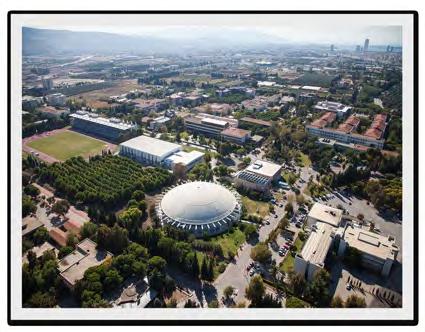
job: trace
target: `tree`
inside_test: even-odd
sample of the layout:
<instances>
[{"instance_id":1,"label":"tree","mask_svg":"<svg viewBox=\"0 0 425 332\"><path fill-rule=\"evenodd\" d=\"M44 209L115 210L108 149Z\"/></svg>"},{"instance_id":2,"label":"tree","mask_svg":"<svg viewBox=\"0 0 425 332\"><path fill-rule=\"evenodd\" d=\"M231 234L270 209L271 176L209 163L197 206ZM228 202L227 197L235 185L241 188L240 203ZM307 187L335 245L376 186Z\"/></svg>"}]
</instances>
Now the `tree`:
<instances>
[{"instance_id":1,"label":"tree","mask_svg":"<svg viewBox=\"0 0 425 332\"><path fill-rule=\"evenodd\" d=\"M271 258L272 254L268 247L266 243L258 243L256 246L251 249L251 253L250 256L254 261L258 261L259 262L264 263L268 262Z\"/></svg>"},{"instance_id":2,"label":"tree","mask_svg":"<svg viewBox=\"0 0 425 332\"><path fill-rule=\"evenodd\" d=\"M31 250L30 249L27 253L26 258L27 256L28 264L29 268L32 270L36 265L37 258L35 253Z\"/></svg>"},{"instance_id":3,"label":"tree","mask_svg":"<svg viewBox=\"0 0 425 332\"><path fill-rule=\"evenodd\" d=\"M251 279L249 284L247 288L246 289L246 297L251 301L254 306L260 303L265 293L265 287L262 279L261 276L257 275Z\"/></svg>"},{"instance_id":4,"label":"tree","mask_svg":"<svg viewBox=\"0 0 425 332\"><path fill-rule=\"evenodd\" d=\"M366 304L365 299L353 294L348 297L345 302L345 307L348 308L365 308L366 306Z\"/></svg>"},{"instance_id":5,"label":"tree","mask_svg":"<svg viewBox=\"0 0 425 332\"><path fill-rule=\"evenodd\" d=\"M141 190L137 190L132 193L131 198L137 201L139 201L145 199L145 193Z\"/></svg>"},{"instance_id":6,"label":"tree","mask_svg":"<svg viewBox=\"0 0 425 332\"><path fill-rule=\"evenodd\" d=\"M219 308L219 301L218 303L217 299L215 299L211 300L208 304L208 308Z\"/></svg>"},{"instance_id":7,"label":"tree","mask_svg":"<svg viewBox=\"0 0 425 332\"><path fill-rule=\"evenodd\" d=\"M43 226L42 226L35 231L32 237L33 241L35 245L40 245L47 241L49 238L49 234L47 229Z\"/></svg>"},{"instance_id":8,"label":"tree","mask_svg":"<svg viewBox=\"0 0 425 332\"><path fill-rule=\"evenodd\" d=\"M142 211L141 211L136 207L131 207L119 214L119 219L124 227L128 230L134 230L140 226L140 224L142 216Z\"/></svg>"},{"instance_id":9,"label":"tree","mask_svg":"<svg viewBox=\"0 0 425 332\"><path fill-rule=\"evenodd\" d=\"M87 222L85 223L84 223L80 230L80 234L83 240L85 238L91 238L94 234L95 236L98 227L97 225L91 222Z\"/></svg>"},{"instance_id":10,"label":"tree","mask_svg":"<svg viewBox=\"0 0 425 332\"><path fill-rule=\"evenodd\" d=\"M287 298L285 307L288 308L304 308L306 307L306 303L300 299L296 297L292 296Z\"/></svg>"},{"instance_id":11,"label":"tree","mask_svg":"<svg viewBox=\"0 0 425 332\"><path fill-rule=\"evenodd\" d=\"M338 296L334 296L332 300L330 306L333 308L342 308L344 307L344 303L340 297Z\"/></svg>"},{"instance_id":12,"label":"tree","mask_svg":"<svg viewBox=\"0 0 425 332\"><path fill-rule=\"evenodd\" d=\"M296 271L291 270L288 274L289 280L289 284L295 295L300 296L304 293L306 286L306 282L305 277L300 274L294 272Z\"/></svg>"},{"instance_id":13,"label":"tree","mask_svg":"<svg viewBox=\"0 0 425 332\"><path fill-rule=\"evenodd\" d=\"M196 302L191 300L192 299L188 299L184 306L184 308L198 308L199 306Z\"/></svg>"},{"instance_id":14,"label":"tree","mask_svg":"<svg viewBox=\"0 0 425 332\"><path fill-rule=\"evenodd\" d=\"M128 239L128 232L126 229L122 228L116 224L111 228L107 226L102 224L98 229L97 236L97 246L101 249L107 250L113 252L111 253L117 254L121 253L128 245L129 240Z\"/></svg>"},{"instance_id":15,"label":"tree","mask_svg":"<svg viewBox=\"0 0 425 332\"><path fill-rule=\"evenodd\" d=\"M68 201L64 199L62 200L57 200L53 205L51 209L51 211L55 213L60 216L64 217L68 211L70 207L70 205Z\"/></svg>"},{"instance_id":16,"label":"tree","mask_svg":"<svg viewBox=\"0 0 425 332\"><path fill-rule=\"evenodd\" d=\"M288 202L285 206L285 210L288 216L291 217L293 215L294 211L294 209L292 203Z\"/></svg>"},{"instance_id":17,"label":"tree","mask_svg":"<svg viewBox=\"0 0 425 332\"><path fill-rule=\"evenodd\" d=\"M123 278L118 271L114 268L112 268L107 271L105 275L104 284L105 289L114 289L120 285L123 281Z\"/></svg>"},{"instance_id":18,"label":"tree","mask_svg":"<svg viewBox=\"0 0 425 332\"><path fill-rule=\"evenodd\" d=\"M31 184L29 184L23 188L25 189L23 190L25 194L30 196L32 197L36 197L40 194L40 190L38 188Z\"/></svg>"},{"instance_id":19,"label":"tree","mask_svg":"<svg viewBox=\"0 0 425 332\"><path fill-rule=\"evenodd\" d=\"M78 238L73 232L69 232L67 236L66 245L69 247L74 248L75 246L78 242Z\"/></svg>"},{"instance_id":20,"label":"tree","mask_svg":"<svg viewBox=\"0 0 425 332\"><path fill-rule=\"evenodd\" d=\"M309 284L307 288L307 295L311 302L313 304L318 307L323 307L328 306L329 300L329 289L330 275L326 270L322 269L315 274L313 280Z\"/></svg>"},{"instance_id":21,"label":"tree","mask_svg":"<svg viewBox=\"0 0 425 332\"><path fill-rule=\"evenodd\" d=\"M228 299L232 296L234 292L234 288L230 285L226 287L223 291L223 295Z\"/></svg>"},{"instance_id":22,"label":"tree","mask_svg":"<svg viewBox=\"0 0 425 332\"><path fill-rule=\"evenodd\" d=\"M37 292L31 296L27 303L28 306L34 308L51 308L55 307L57 302L55 296L49 293L45 292Z\"/></svg>"},{"instance_id":23,"label":"tree","mask_svg":"<svg viewBox=\"0 0 425 332\"><path fill-rule=\"evenodd\" d=\"M60 259L64 257L73 252L74 248L73 246L64 246L66 247L61 247L59 251L58 258Z\"/></svg>"},{"instance_id":24,"label":"tree","mask_svg":"<svg viewBox=\"0 0 425 332\"><path fill-rule=\"evenodd\" d=\"M26 195L22 195L22 216L23 218L32 213L35 213L37 209L37 207L33 200L32 200L30 196Z\"/></svg>"}]
</instances>

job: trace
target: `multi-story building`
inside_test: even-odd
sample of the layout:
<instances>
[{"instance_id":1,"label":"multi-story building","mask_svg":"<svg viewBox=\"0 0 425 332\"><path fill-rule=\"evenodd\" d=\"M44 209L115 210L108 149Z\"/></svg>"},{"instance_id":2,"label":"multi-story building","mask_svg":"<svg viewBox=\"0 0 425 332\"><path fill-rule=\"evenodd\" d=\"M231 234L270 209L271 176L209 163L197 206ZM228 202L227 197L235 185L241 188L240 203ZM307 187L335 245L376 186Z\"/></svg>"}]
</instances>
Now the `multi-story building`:
<instances>
[{"instance_id":1,"label":"multi-story building","mask_svg":"<svg viewBox=\"0 0 425 332\"><path fill-rule=\"evenodd\" d=\"M189 170L203 159L204 153L197 151L185 152L180 145L147 136L141 135L120 144L119 147L119 151L120 155L128 157L143 164L148 165L159 166L174 170L176 165L180 165L187 171Z\"/></svg>"},{"instance_id":2,"label":"multi-story building","mask_svg":"<svg viewBox=\"0 0 425 332\"><path fill-rule=\"evenodd\" d=\"M113 256L110 252L98 249L97 244L90 239L86 238L81 242L76 245L76 249L71 253L63 258L58 263L59 274L67 287L73 289L76 283L84 277L84 274L89 268L97 266L112 258Z\"/></svg>"},{"instance_id":3,"label":"multi-story building","mask_svg":"<svg viewBox=\"0 0 425 332\"><path fill-rule=\"evenodd\" d=\"M149 128L152 130L157 130L163 125L164 125L170 121L170 118L165 116L162 116L155 118L151 120L149 124Z\"/></svg>"},{"instance_id":4,"label":"multi-story building","mask_svg":"<svg viewBox=\"0 0 425 332\"><path fill-rule=\"evenodd\" d=\"M42 80L42 85L44 90L48 91L52 89L53 89L54 85L53 79L52 78L48 76L49 77L43 77Z\"/></svg>"},{"instance_id":5,"label":"multi-story building","mask_svg":"<svg viewBox=\"0 0 425 332\"><path fill-rule=\"evenodd\" d=\"M399 249L395 243L395 239L392 237L386 237L354 226L349 223L346 227L342 237L339 242L338 255L343 256L346 252L347 248L355 248L360 253L362 266L378 272L384 277L388 277L391 271L391 268L398 255Z\"/></svg>"},{"instance_id":6,"label":"multi-story building","mask_svg":"<svg viewBox=\"0 0 425 332\"><path fill-rule=\"evenodd\" d=\"M297 274L301 274L307 281L312 281L316 273L324 268L325 260L334 240L336 228L326 223L318 222L311 232L300 253L297 253L294 260L294 270Z\"/></svg>"},{"instance_id":7,"label":"multi-story building","mask_svg":"<svg viewBox=\"0 0 425 332\"><path fill-rule=\"evenodd\" d=\"M248 130L238 128L230 127L229 127L222 131L221 132L221 137L223 140L242 145L246 143L250 138L252 133Z\"/></svg>"},{"instance_id":8,"label":"multi-story building","mask_svg":"<svg viewBox=\"0 0 425 332\"><path fill-rule=\"evenodd\" d=\"M115 141L138 128L137 124L122 121L116 118L107 118L101 117L95 113L91 113L84 111L77 111L76 113L70 114L72 127L77 130L105 138L111 140Z\"/></svg>"},{"instance_id":9,"label":"multi-story building","mask_svg":"<svg viewBox=\"0 0 425 332\"><path fill-rule=\"evenodd\" d=\"M66 102L66 97L64 94L60 93L56 93L48 95L45 97L48 105L55 106L64 106Z\"/></svg>"},{"instance_id":10,"label":"multi-story building","mask_svg":"<svg viewBox=\"0 0 425 332\"><path fill-rule=\"evenodd\" d=\"M24 96L22 98L22 109L26 111L34 110L34 109L43 104L43 97Z\"/></svg>"},{"instance_id":11,"label":"multi-story building","mask_svg":"<svg viewBox=\"0 0 425 332\"><path fill-rule=\"evenodd\" d=\"M383 149L385 141L383 137L386 129L386 115L378 113L369 129L367 129L365 133L361 134L356 133L355 130L361 121L356 116L351 116L342 124L336 129L325 127L331 123L325 121L321 118L306 126L306 129L308 133L319 137L344 143L349 145L350 144L374 148Z\"/></svg>"},{"instance_id":12,"label":"multi-story building","mask_svg":"<svg viewBox=\"0 0 425 332\"><path fill-rule=\"evenodd\" d=\"M345 105L341 103L329 101L319 101L314 107L316 110L321 111L327 111L334 112L336 113L338 117L343 117L345 116L351 111L352 107Z\"/></svg>"},{"instance_id":13,"label":"multi-story building","mask_svg":"<svg viewBox=\"0 0 425 332\"><path fill-rule=\"evenodd\" d=\"M271 188L272 184L280 179L282 166L277 164L266 161L261 160L257 160L245 169L236 173L234 178L234 182L236 186L241 186L247 189L252 190L263 192L267 191Z\"/></svg>"}]
</instances>

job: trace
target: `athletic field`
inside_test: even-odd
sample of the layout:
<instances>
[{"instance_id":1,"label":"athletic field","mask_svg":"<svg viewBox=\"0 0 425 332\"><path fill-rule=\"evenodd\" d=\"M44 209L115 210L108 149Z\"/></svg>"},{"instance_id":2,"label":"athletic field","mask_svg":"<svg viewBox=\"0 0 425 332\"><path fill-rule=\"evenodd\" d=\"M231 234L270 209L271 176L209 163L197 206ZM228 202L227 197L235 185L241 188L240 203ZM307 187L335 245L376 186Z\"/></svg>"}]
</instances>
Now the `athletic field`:
<instances>
[{"instance_id":1,"label":"athletic field","mask_svg":"<svg viewBox=\"0 0 425 332\"><path fill-rule=\"evenodd\" d=\"M72 157L78 156L87 157L91 155L99 154L104 149L108 147L107 143L69 130L65 130L39 138L27 143L27 146L42 153L46 154L58 160L63 161Z\"/></svg>"}]
</instances>

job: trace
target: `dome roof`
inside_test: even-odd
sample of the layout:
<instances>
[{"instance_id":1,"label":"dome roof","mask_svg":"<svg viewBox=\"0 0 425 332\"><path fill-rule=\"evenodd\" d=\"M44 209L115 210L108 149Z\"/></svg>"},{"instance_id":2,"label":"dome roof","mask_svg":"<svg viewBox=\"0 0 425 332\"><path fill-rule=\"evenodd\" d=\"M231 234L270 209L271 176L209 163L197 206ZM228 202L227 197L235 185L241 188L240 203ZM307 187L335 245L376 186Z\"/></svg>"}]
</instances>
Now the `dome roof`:
<instances>
[{"instance_id":1,"label":"dome roof","mask_svg":"<svg viewBox=\"0 0 425 332\"><path fill-rule=\"evenodd\" d=\"M223 219L232 213L237 205L237 200L233 193L224 187L215 183L205 182L190 182L176 187L167 192L162 199L161 206L163 213L173 220L189 224L205 224Z\"/></svg>"}]
</instances>

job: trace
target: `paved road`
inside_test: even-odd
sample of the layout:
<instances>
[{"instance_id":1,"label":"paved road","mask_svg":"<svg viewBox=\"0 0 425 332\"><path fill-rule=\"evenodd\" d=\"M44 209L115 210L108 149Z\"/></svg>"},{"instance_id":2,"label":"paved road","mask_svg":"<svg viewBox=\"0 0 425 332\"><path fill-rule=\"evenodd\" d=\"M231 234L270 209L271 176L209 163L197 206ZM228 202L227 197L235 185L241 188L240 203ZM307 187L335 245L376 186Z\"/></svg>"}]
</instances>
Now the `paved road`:
<instances>
[{"instance_id":1,"label":"paved road","mask_svg":"<svg viewBox=\"0 0 425 332\"><path fill-rule=\"evenodd\" d=\"M245 290L249 283L250 278L246 268L251 261L250 254L253 245L246 242L238 252L233 262L229 263L225 271L215 280L214 285L217 291L217 296L219 300L223 295L223 291L228 285L232 286L238 290L238 294L234 299L235 303L245 300ZM267 239L271 231L277 227L280 220L284 215L284 207L275 206L275 213L279 216L275 219L273 215L270 216L270 225L264 225L260 228L258 240L261 242ZM282 257L276 256L280 259Z\"/></svg>"}]
</instances>

